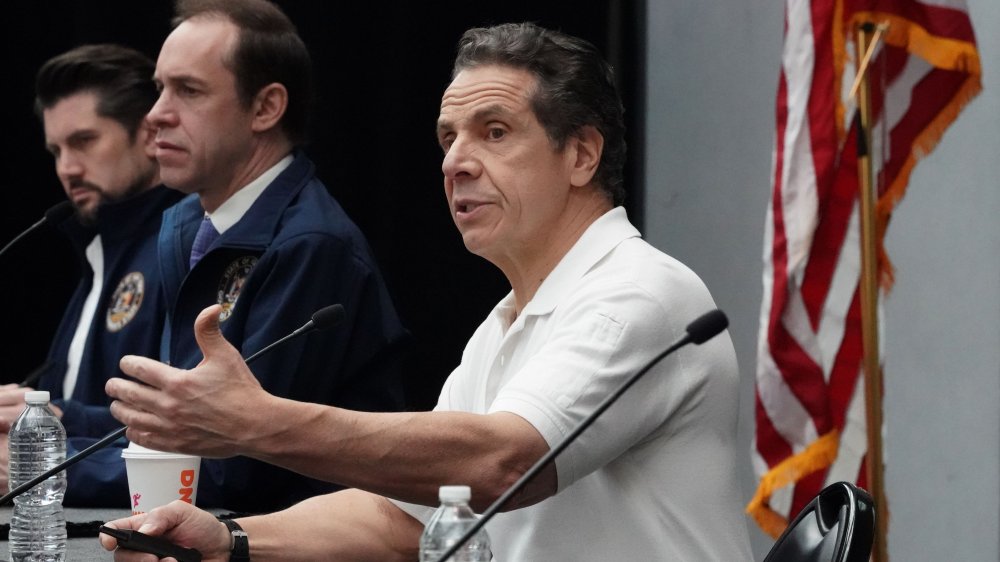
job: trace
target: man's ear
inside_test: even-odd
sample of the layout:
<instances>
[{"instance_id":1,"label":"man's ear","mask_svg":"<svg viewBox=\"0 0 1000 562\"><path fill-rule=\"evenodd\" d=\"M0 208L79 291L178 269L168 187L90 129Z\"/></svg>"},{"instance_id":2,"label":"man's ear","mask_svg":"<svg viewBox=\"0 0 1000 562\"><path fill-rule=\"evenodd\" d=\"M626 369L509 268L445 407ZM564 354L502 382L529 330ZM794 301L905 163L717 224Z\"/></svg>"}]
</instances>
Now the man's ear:
<instances>
[{"instance_id":1,"label":"man's ear","mask_svg":"<svg viewBox=\"0 0 1000 562\"><path fill-rule=\"evenodd\" d=\"M140 143L143 147L145 155L151 159L155 159L156 151L156 144L155 144L157 129L148 119L144 118L137 129L135 142Z\"/></svg>"},{"instance_id":2,"label":"man's ear","mask_svg":"<svg viewBox=\"0 0 1000 562\"><path fill-rule=\"evenodd\" d=\"M288 100L288 94L286 89L281 83L272 83L265 86L259 91L254 100L251 109L253 113L252 130L256 132L264 132L273 128L279 123L287 108Z\"/></svg>"},{"instance_id":3,"label":"man's ear","mask_svg":"<svg viewBox=\"0 0 1000 562\"><path fill-rule=\"evenodd\" d=\"M601 160L604 141L603 136L595 127L587 125L581 128L577 135L571 137L568 141L575 144L575 158L571 163L572 167L570 179L573 186L581 187L589 184L595 175Z\"/></svg>"}]
</instances>

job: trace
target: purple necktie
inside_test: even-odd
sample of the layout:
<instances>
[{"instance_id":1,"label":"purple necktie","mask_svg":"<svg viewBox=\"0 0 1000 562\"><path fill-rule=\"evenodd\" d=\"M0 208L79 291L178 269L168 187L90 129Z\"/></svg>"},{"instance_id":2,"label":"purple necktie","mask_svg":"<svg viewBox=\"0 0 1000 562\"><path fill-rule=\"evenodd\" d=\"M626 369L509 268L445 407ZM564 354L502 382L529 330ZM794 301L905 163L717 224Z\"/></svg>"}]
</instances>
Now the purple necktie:
<instances>
[{"instance_id":1,"label":"purple necktie","mask_svg":"<svg viewBox=\"0 0 1000 562\"><path fill-rule=\"evenodd\" d=\"M219 237L219 233L217 232L208 216L206 215L200 225L193 243L189 263L189 267L193 269L194 266L204 255L213 242Z\"/></svg>"}]
</instances>

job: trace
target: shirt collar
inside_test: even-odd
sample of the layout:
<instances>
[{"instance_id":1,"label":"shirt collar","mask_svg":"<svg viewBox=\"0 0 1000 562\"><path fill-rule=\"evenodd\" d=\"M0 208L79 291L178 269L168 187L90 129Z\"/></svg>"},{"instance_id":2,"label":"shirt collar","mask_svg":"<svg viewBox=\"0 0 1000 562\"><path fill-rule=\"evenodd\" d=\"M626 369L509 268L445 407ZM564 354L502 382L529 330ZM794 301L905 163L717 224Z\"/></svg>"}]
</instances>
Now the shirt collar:
<instances>
[{"instance_id":1,"label":"shirt collar","mask_svg":"<svg viewBox=\"0 0 1000 562\"><path fill-rule=\"evenodd\" d=\"M615 207L593 222L547 277L522 312L522 316L529 315L542 315L550 313L569 292L571 287L595 265L624 240L640 236L639 232L629 221L624 207Z\"/></svg>"},{"instance_id":2,"label":"shirt collar","mask_svg":"<svg viewBox=\"0 0 1000 562\"><path fill-rule=\"evenodd\" d=\"M532 299L526 305L520 315L516 315L514 292L509 292L494 308L491 315L499 325L504 334L522 318L529 315L541 316L552 312L561 300L569 294L571 288L595 265L624 240L641 236L637 229L629 222L624 207L615 207L594 221L546 278Z\"/></svg>"},{"instance_id":3,"label":"shirt collar","mask_svg":"<svg viewBox=\"0 0 1000 562\"><path fill-rule=\"evenodd\" d=\"M248 184L236 192L218 207L213 213L207 214L213 225L220 235L240 221L267 186L291 164L294 158L289 154Z\"/></svg>"}]
</instances>

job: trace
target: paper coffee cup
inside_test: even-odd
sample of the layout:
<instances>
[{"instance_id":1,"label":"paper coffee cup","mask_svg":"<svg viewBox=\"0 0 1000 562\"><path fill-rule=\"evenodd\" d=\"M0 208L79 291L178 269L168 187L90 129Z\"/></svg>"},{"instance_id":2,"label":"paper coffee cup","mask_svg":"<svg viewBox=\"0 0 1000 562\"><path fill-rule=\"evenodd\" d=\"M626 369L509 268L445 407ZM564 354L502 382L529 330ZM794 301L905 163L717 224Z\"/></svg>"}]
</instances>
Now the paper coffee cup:
<instances>
[{"instance_id":1,"label":"paper coffee cup","mask_svg":"<svg viewBox=\"0 0 1000 562\"><path fill-rule=\"evenodd\" d=\"M122 456L125 460L130 494L130 504L133 515L148 512L155 508L179 499L195 505L201 457L157 451L131 443L128 447L122 451Z\"/></svg>"}]
</instances>

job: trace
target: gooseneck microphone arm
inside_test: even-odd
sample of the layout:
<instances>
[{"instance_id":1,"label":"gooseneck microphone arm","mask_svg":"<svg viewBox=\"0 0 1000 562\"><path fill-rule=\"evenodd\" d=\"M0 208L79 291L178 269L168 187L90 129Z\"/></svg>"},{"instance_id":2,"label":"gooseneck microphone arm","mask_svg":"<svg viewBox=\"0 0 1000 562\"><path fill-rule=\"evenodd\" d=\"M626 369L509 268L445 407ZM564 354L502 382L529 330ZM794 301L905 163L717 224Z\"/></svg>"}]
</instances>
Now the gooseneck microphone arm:
<instances>
[{"instance_id":1,"label":"gooseneck microphone arm","mask_svg":"<svg viewBox=\"0 0 1000 562\"><path fill-rule=\"evenodd\" d=\"M42 218L20 233L0 250L0 257L6 252L16 243L27 235L46 223L57 223L61 222L70 216L74 210L72 203L68 200L64 200L46 210Z\"/></svg>"},{"instance_id":2,"label":"gooseneck microphone arm","mask_svg":"<svg viewBox=\"0 0 1000 562\"><path fill-rule=\"evenodd\" d=\"M19 486L0 498L0 506L5 505L7 502L57 473L75 464L125 435L128 426L122 426L76 454L48 470ZM339 304L335 304L322 308L313 314L310 321L290 334L266 346L246 359L245 363L249 363L283 343L301 335L315 331L326 329L342 321L345 314L343 306Z\"/></svg>"},{"instance_id":3,"label":"gooseneck microphone arm","mask_svg":"<svg viewBox=\"0 0 1000 562\"><path fill-rule=\"evenodd\" d=\"M686 329L686 334L647 363L610 395L601 402L599 406L559 443L542 457L509 488L506 492L493 502L475 523L453 544L436 561L443 562L452 556L490 520L519 492L548 465L607 409L651 368L664 358L689 343L702 344L725 330L728 325L728 319L721 310L716 309L701 316L689 324Z\"/></svg>"},{"instance_id":4,"label":"gooseneck microphone arm","mask_svg":"<svg viewBox=\"0 0 1000 562\"><path fill-rule=\"evenodd\" d=\"M43 374L51 367L53 362L50 359L45 361L31 372L26 377L22 382L17 385L21 388L28 387L33 387L40 379Z\"/></svg>"},{"instance_id":5,"label":"gooseneck microphone arm","mask_svg":"<svg viewBox=\"0 0 1000 562\"><path fill-rule=\"evenodd\" d=\"M64 200L59 203L51 207L44 212L43 217L18 235L0 250L0 257L5 253L20 240L44 224L59 224L73 214L74 210L73 204L68 200ZM31 372L18 386L23 387L34 386L42 375L51 365L51 361L48 360Z\"/></svg>"},{"instance_id":6,"label":"gooseneck microphone arm","mask_svg":"<svg viewBox=\"0 0 1000 562\"><path fill-rule=\"evenodd\" d=\"M313 331L324 330L337 324L343 320L345 313L343 306L340 304L335 304L323 308L315 312L311 317L310 321L286 336L269 344L249 357L244 362L248 364L267 352L292 339Z\"/></svg>"}]
</instances>

